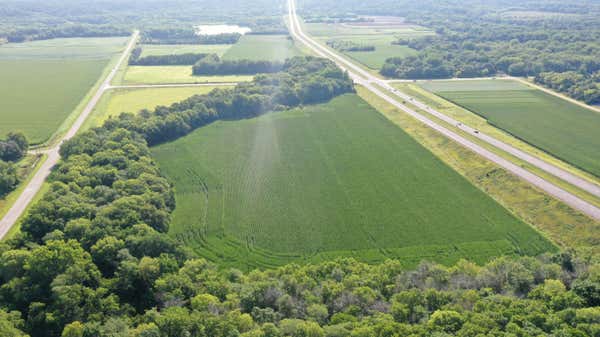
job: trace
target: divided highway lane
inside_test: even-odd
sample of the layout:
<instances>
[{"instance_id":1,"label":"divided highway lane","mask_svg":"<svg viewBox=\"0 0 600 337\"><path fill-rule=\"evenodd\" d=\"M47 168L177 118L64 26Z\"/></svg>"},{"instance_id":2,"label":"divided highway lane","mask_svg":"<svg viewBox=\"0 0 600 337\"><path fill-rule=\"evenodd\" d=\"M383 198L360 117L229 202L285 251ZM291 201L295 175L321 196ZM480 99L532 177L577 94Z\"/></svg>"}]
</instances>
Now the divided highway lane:
<instances>
[{"instance_id":1,"label":"divided highway lane","mask_svg":"<svg viewBox=\"0 0 600 337\"><path fill-rule=\"evenodd\" d=\"M60 146L64 141L72 138L77 133L96 105L106 90L111 88L110 84L119 69L135 45L139 32L135 30L126 48L120 57L117 63L102 83L92 98L85 107L71 127L58 143L46 151L47 158L29 182L21 194L6 214L0 221L0 240L4 237L24 212L39 190L50 173L53 166L57 163L60 158L59 151Z\"/></svg>"},{"instance_id":2,"label":"divided highway lane","mask_svg":"<svg viewBox=\"0 0 600 337\"><path fill-rule=\"evenodd\" d=\"M555 166L486 135L464 125L433 109L409 96L398 91L384 81L377 78L356 65L320 45L309 37L302 30L296 12L294 0L288 0L288 13L290 20L290 30L293 36L302 42L319 55L331 59L343 69L347 71L354 81L364 86L378 96L402 110L449 138L503 167L507 170L541 189L572 207L593 218L600 221L600 209L563 189L541 178L486 149L470 141L456 133L438 124L424 115L413 110L402 104L387 94L392 93L434 116L450 124L454 125L488 143L507 152L578 187L600 197L600 186L587 181ZM376 88L373 83L385 89L386 93Z\"/></svg>"}]
</instances>

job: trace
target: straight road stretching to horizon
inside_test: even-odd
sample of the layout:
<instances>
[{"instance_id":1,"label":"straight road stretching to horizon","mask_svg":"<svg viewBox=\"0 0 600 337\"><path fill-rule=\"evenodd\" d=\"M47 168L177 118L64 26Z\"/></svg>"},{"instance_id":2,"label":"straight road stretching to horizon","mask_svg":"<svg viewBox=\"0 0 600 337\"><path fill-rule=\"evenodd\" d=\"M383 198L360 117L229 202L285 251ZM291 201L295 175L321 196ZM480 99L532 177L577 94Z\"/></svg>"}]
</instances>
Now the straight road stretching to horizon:
<instances>
[{"instance_id":1,"label":"straight road stretching to horizon","mask_svg":"<svg viewBox=\"0 0 600 337\"><path fill-rule=\"evenodd\" d=\"M487 143L535 166L571 184L600 198L600 186L584 179L502 142L465 125L439 112L409 96L400 92L382 80L369 73L353 63L324 47L308 36L303 32L296 11L294 0L288 0L288 13L290 25L290 31L293 36L319 55L331 59L340 67L348 72L355 82L362 85L381 98L419 120L428 126L476 153L500 166L515 175L537 187L568 205L596 220L600 221L600 209L584 200L513 163L454 132L438 124L424 115L409 108L377 88L372 84L376 84L394 95L399 97L415 106L440 119L463 130Z\"/></svg>"},{"instance_id":2,"label":"straight road stretching to horizon","mask_svg":"<svg viewBox=\"0 0 600 337\"><path fill-rule=\"evenodd\" d=\"M102 83L92 98L85 107L76 120L67 132L56 144L44 152L47 154L47 158L28 183L13 205L0 221L0 239L2 239L19 219L40 189L46 179L50 173L52 168L57 164L60 158L59 151L60 147L63 142L72 138L79 130L94 108L104 93L111 88L110 84L119 69L128 56L135 44L138 38L139 32L135 30L127 46L120 57L117 63Z\"/></svg>"}]
</instances>

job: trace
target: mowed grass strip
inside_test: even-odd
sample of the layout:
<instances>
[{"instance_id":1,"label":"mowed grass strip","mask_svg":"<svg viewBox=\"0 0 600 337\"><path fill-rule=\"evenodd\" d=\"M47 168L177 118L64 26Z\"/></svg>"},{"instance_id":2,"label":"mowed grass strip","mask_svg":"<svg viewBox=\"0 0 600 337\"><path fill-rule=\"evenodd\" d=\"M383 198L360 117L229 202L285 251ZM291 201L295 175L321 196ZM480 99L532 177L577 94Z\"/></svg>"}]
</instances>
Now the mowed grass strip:
<instances>
[{"instance_id":1,"label":"mowed grass strip","mask_svg":"<svg viewBox=\"0 0 600 337\"><path fill-rule=\"evenodd\" d=\"M193 83L215 83L234 82L251 81L254 76L248 75L207 76L193 76L191 66L129 66L124 74L123 84L170 84Z\"/></svg>"},{"instance_id":2,"label":"mowed grass strip","mask_svg":"<svg viewBox=\"0 0 600 337\"><path fill-rule=\"evenodd\" d=\"M422 86L451 101L486 118L489 123L551 154L556 157L595 175L600 177L600 114L539 90L508 80L482 80L473 81L425 82Z\"/></svg>"},{"instance_id":3,"label":"mowed grass strip","mask_svg":"<svg viewBox=\"0 0 600 337\"><path fill-rule=\"evenodd\" d=\"M302 52L296 47L292 38L287 35L245 35L235 44L223 55L223 59L230 60L246 59L255 60L278 61L282 62L286 59L296 56L302 55Z\"/></svg>"},{"instance_id":4,"label":"mowed grass strip","mask_svg":"<svg viewBox=\"0 0 600 337\"><path fill-rule=\"evenodd\" d=\"M535 254L554 249L552 244L446 165L355 95L345 95L326 104L270 114L248 120L217 122L176 141L153 148L153 153L163 172L175 185L177 204L170 233L209 259L235 266L273 266L292 261L311 261L338 256L350 256L371 261L394 257L413 261L422 258L439 261L452 261L462 257L484 261L490 257L505 254ZM424 245L435 248L423 250Z\"/></svg>"},{"instance_id":5,"label":"mowed grass strip","mask_svg":"<svg viewBox=\"0 0 600 337\"><path fill-rule=\"evenodd\" d=\"M151 55L173 55L189 53L207 53L216 54L220 56L224 54L232 45L228 44L204 45L179 44L177 45L156 45L149 44L145 45L142 45L142 53L141 57L145 57Z\"/></svg>"},{"instance_id":6,"label":"mowed grass strip","mask_svg":"<svg viewBox=\"0 0 600 337\"><path fill-rule=\"evenodd\" d=\"M4 137L10 131L23 131L31 143L42 143L50 137L77 106L81 100L98 79L107 63L107 59L91 59L45 60L25 59L21 60L0 60L0 72L2 76L0 83L0 137Z\"/></svg>"},{"instance_id":7,"label":"mowed grass strip","mask_svg":"<svg viewBox=\"0 0 600 337\"><path fill-rule=\"evenodd\" d=\"M100 125L109 118L117 116L123 112L136 113L143 109L151 110L159 106L168 106L174 103L179 102L194 95L208 93L216 87L206 86L201 87L186 87L164 88L146 88L124 89L116 89L111 91L105 95L84 124L83 130ZM219 86L219 88L228 88L223 86Z\"/></svg>"}]
</instances>

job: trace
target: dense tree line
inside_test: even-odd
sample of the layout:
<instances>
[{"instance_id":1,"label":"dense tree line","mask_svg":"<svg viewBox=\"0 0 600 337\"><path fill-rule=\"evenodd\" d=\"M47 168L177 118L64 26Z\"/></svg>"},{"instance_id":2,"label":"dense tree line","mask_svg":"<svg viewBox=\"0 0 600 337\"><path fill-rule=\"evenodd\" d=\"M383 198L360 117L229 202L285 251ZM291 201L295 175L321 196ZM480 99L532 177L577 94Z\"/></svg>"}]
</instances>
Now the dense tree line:
<instances>
[{"instance_id":1,"label":"dense tree line","mask_svg":"<svg viewBox=\"0 0 600 337\"><path fill-rule=\"evenodd\" d=\"M28 141L24 134L19 132L12 132L7 135L6 140L0 140L0 160L6 161L10 161L14 162L22 158L27 152L29 145Z\"/></svg>"},{"instance_id":2,"label":"dense tree line","mask_svg":"<svg viewBox=\"0 0 600 337\"><path fill-rule=\"evenodd\" d=\"M248 74L271 73L281 71L284 63L261 60L251 60L247 59L233 60L226 60L220 59L218 55L214 54L209 54L199 60L193 65L193 75L233 75Z\"/></svg>"},{"instance_id":3,"label":"dense tree line","mask_svg":"<svg viewBox=\"0 0 600 337\"><path fill-rule=\"evenodd\" d=\"M88 337L182 337L223 337L227 336L294 337L491 336L597 336L600 331L600 265L596 257L584 253L520 258L497 258L481 267L463 260L451 267L424 262L409 271L398 261L391 260L375 265L364 264L351 259L340 259L313 265L298 266L293 264L273 270L244 273L235 269L222 270L203 259L190 259L178 265L169 254L139 259L129 253L130 242L107 236L88 253L74 240L52 238L43 245L26 252L4 249L0 262L0 268L11 274L22 275L22 279L45 276L55 277L49 289L64 311L49 316L42 313L50 308L35 304L36 320L50 319L55 323L66 323L60 335ZM111 299L106 294L110 287L119 288L130 282L143 289L127 288L120 291L140 291L137 295L150 302L140 309L120 310L117 296ZM0 327L5 326L21 337L20 328L37 336L50 335L47 330L31 332L30 319L23 320L14 311L9 314L0 310ZM101 278L94 261L107 258L114 263L114 275L119 279L112 284ZM35 266L51 261L54 256L77 267L42 270ZM95 283L106 284L105 292L88 289ZM21 263L32 266L33 270L26 270ZM88 316L90 311L96 311L92 319Z\"/></svg>"},{"instance_id":4,"label":"dense tree line","mask_svg":"<svg viewBox=\"0 0 600 337\"><path fill-rule=\"evenodd\" d=\"M600 45L595 45L590 42L581 41L573 44L566 43L560 38L553 34L546 33L528 34L510 31L502 40L497 35L494 40L489 36L478 36L473 33L467 32L461 34L430 36L409 40L397 41L419 51L419 55L402 58L392 58L388 60L382 69L381 73L387 76L405 78L434 78L491 76L501 73L517 76L535 76L543 72L576 72L586 75L590 75L600 70L600 62L594 55L600 52ZM492 32L502 35L505 26L499 25ZM587 42L588 46L584 53L580 50Z\"/></svg>"},{"instance_id":5,"label":"dense tree line","mask_svg":"<svg viewBox=\"0 0 600 337\"><path fill-rule=\"evenodd\" d=\"M149 44L233 44L237 43L242 34L236 33L227 33L212 35L199 35L193 27L187 28L159 28L142 31L140 43Z\"/></svg>"},{"instance_id":6,"label":"dense tree line","mask_svg":"<svg viewBox=\"0 0 600 337\"><path fill-rule=\"evenodd\" d=\"M201 59L208 55L205 53L186 53L182 54L160 55L150 55L141 57L142 49L141 47L136 47L132 52L129 61L129 65L148 66L171 65L193 65Z\"/></svg>"},{"instance_id":7,"label":"dense tree line","mask_svg":"<svg viewBox=\"0 0 600 337\"><path fill-rule=\"evenodd\" d=\"M326 42L328 46L334 49L344 52L348 51L349 52L364 52L375 51L375 45L361 44L351 41L330 40Z\"/></svg>"},{"instance_id":8,"label":"dense tree line","mask_svg":"<svg viewBox=\"0 0 600 337\"><path fill-rule=\"evenodd\" d=\"M127 36L131 34L131 30L124 28L115 27L110 25L89 25L81 24L79 25L65 25L54 28L23 28L10 31L5 34L8 42L16 43L35 40L44 40L58 38L87 37L99 37L122 36Z\"/></svg>"},{"instance_id":9,"label":"dense tree line","mask_svg":"<svg viewBox=\"0 0 600 337\"><path fill-rule=\"evenodd\" d=\"M1 197L15 189L19 181L19 179L15 165L13 163L0 160L0 197Z\"/></svg>"},{"instance_id":10,"label":"dense tree line","mask_svg":"<svg viewBox=\"0 0 600 337\"><path fill-rule=\"evenodd\" d=\"M585 102L589 104L600 104L600 71L595 73L592 75L587 75L577 72L569 71L564 73L554 72L547 72L538 74L535 78L535 82L558 91L566 94L571 97Z\"/></svg>"},{"instance_id":11,"label":"dense tree line","mask_svg":"<svg viewBox=\"0 0 600 337\"><path fill-rule=\"evenodd\" d=\"M15 189L19 181L18 173L14 163L26 155L28 148L28 142L25 136L21 133L15 132L10 132L7 136L6 140L0 140L0 197L1 197Z\"/></svg>"}]
</instances>

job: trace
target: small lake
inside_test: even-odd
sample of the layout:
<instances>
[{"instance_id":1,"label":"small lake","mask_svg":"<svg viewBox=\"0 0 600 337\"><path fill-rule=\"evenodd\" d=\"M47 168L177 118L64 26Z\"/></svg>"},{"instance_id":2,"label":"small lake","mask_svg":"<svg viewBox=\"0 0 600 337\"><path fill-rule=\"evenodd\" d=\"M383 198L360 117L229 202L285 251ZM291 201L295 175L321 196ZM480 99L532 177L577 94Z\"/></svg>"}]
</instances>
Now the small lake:
<instances>
[{"instance_id":1,"label":"small lake","mask_svg":"<svg viewBox=\"0 0 600 337\"><path fill-rule=\"evenodd\" d=\"M244 27L237 25L197 25L195 27L197 35L217 35L227 33L238 33L243 35L252 31L249 27Z\"/></svg>"}]
</instances>

